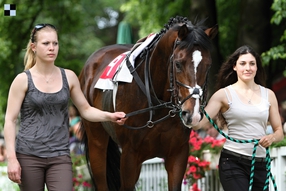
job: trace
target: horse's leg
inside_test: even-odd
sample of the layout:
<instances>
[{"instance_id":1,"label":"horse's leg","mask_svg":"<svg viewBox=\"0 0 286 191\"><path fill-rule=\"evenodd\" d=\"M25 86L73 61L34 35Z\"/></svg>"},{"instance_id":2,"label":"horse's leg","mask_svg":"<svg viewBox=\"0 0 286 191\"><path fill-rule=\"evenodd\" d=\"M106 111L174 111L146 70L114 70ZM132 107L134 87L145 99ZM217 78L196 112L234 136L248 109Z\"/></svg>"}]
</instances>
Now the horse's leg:
<instances>
[{"instance_id":1,"label":"horse's leg","mask_svg":"<svg viewBox=\"0 0 286 191\"><path fill-rule=\"evenodd\" d=\"M135 185L139 178L140 173L141 169L141 163L136 156L136 154L131 152L131 149L123 149L121 157L120 173L121 177L121 186L120 191L134 191L135 189Z\"/></svg>"},{"instance_id":2,"label":"horse's leg","mask_svg":"<svg viewBox=\"0 0 286 191\"><path fill-rule=\"evenodd\" d=\"M168 175L168 187L169 191L181 191L182 183L183 178L186 170L188 156L189 148L188 145L184 146L185 147L179 150L182 152L174 154L173 155L166 158L165 159L165 167L167 171Z\"/></svg>"},{"instance_id":3,"label":"horse's leg","mask_svg":"<svg viewBox=\"0 0 286 191\"><path fill-rule=\"evenodd\" d=\"M93 178L95 182L97 190L98 191L108 191L108 187L106 177L106 155L109 137L109 136L100 123L89 123L89 125L85 125L88 138L89 157Z\"/></svg>"}]
</instances>

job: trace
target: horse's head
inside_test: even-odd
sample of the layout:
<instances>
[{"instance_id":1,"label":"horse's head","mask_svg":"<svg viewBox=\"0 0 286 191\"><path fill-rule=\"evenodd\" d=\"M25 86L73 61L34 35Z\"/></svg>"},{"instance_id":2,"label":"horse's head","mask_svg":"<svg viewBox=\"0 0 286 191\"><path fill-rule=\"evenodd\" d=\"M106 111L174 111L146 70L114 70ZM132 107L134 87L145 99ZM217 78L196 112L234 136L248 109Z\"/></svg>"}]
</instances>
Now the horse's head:
<instances>
[{"instance_id":1,"label":"horse's head","mask_svg":"<svg viewBox=\"0 0 286 191\"><path fill-rule=\"evenodd\" d=\"M174 43L173 53L170 60L170 80L174 90L173 98L176 104L180 107L181 111L180 116L183 123L190 128L195 125L202 119L201 106L205 102L206 96L206 87L208 72L212 61L210 51L210 41L217 33L217 26L206 29L199 25L195 27L191 22L187 21L174 27L177 33Z\"/></svg>"}]
</instances>

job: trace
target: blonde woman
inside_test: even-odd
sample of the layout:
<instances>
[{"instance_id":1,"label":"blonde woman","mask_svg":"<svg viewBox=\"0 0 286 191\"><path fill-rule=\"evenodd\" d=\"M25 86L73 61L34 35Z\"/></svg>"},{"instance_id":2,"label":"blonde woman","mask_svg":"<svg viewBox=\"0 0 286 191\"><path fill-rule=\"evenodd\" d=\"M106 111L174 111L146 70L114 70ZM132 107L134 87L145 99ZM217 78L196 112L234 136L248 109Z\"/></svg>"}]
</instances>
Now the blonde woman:
<instances>
[{"instance_id":1,"label":"blonde woman","mask_svg":"<svg viewBox=\"0 0 286 191\"><path fill-rule=\"evenodd\" d=\"M12 83L9 91L7 109L5 118L4 133L6 144L8 167L8 178L19 185L21 191L43 191L46 184L49 191L72 191L72 163L70 158L69 143L69 118L68 111L69 99L71 98L83 118L93 122L108 121L116 122L120 125L124 124L125 118L125 113L121 112L112 113L103 111L90 106L82 93L78 79L73 71L57 67L55 64L59 49L58 37L56 28L50 24L38 24L33 28L28 44L24 61L25 65L25 71L17 75ZM19 132L16 137L16 122L19 112L21 117Z\"/></svg>"}]
</instances>

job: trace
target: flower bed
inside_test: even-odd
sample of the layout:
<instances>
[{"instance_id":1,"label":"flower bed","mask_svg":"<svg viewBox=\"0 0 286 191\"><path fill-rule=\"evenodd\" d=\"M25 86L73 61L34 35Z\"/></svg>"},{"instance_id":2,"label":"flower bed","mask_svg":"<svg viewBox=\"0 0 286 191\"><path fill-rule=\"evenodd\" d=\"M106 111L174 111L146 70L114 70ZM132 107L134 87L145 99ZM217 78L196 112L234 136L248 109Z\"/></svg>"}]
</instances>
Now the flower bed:
<instances>
[{"instance_id":1,"label":"flower bed","mask_svg":"<svg viewBox=\"0 0 286 191\"><path fill-rule=\"evenodd\" d=\"M90 191L92 190L91 177L90 177L86 162L85 157L84 155L79 155L71 154L71 156L73 164L73 184L74 190L72 191Z\"/></svg>"},{"instance_id":2,"label":"flower bed","mask_svg":"<svg viewBox=\"0 0 286 191\"><path fill-rule=\"evenodd\" d=\"M200 191L200 190L197 185L197 181L202 178L205 177L205 173L212 168L212 169L217 168L217 157L221 150L224 143L226 139L225 138L218 140L215 139L211 137L201 138L195 131L191 131L189 142L190 146L190 152L188 160L187 171L186 169L185 177L186 183L190 184L191 186L191 190L194 191ZM212 161L216 161L213 164Z\"/></svg>"}]
</instances>

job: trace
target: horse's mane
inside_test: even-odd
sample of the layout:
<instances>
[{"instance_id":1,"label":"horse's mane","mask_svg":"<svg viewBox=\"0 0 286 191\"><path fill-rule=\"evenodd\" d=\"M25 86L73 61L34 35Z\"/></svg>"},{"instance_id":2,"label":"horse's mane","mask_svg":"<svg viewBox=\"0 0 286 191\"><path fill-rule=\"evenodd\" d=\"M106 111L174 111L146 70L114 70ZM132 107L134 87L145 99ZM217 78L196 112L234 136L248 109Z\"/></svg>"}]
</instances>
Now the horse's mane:
<instances>
[{"instance_id":1,"label":"horse's mane","mask_svg":"<svg viewBox=\"0 0 286 191\"><path fill-rule=\"evenodd\" d=\"M165 24L163 30L162 28L159 34L160 35L161 35L165 34L168 30L172 29L174 30L178 30L180 26L184 24L186 25L190 33L189 34L185 39L181 39L179 46L180 49L185 49L185 48L189 49L196 45L200 46L206 50L209 50L211 47L211 42L207 35L206 35L204 31L208 28L207 27L203 25L206 19L200 21L196 21L195 25L185 17L177 16L174 19L173 17L169 19L168 23Z\"/></svg>"}]
</instances>

